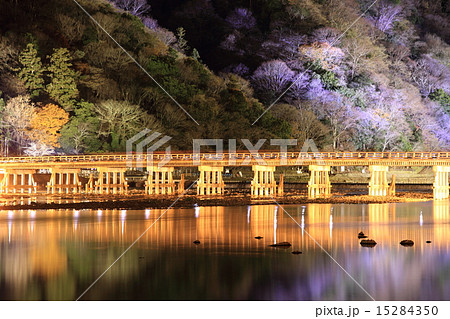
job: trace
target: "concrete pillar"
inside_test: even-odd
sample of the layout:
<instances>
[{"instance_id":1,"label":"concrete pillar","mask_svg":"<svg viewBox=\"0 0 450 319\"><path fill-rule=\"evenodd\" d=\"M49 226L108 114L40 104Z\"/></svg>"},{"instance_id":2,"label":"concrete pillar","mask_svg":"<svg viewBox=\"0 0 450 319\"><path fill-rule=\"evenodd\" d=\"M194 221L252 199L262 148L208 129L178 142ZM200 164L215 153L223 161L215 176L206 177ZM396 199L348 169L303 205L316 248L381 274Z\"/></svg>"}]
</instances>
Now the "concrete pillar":
<instances>
[{"instance_id":1,"label":"concrete pillar","mask_svg":"<svg viewBox=\"0 0 450 319\"><path fill-rule=\"evenodd\" d=\"M434 200L438 200L445 199L449 198L449 178L450 166L435 166L434 165L433 170L435 174L435 179L433 185L433 190Z\"/></svg>"},{"instance_id":2,"label":"concrete pillar","mask_svg":"<svg viewBox=\"0 0 450 319\"><path fill-rule=\"evenodd\" d=\"M308 198L314 199L320 197L327 197L331 195L331 184L329 178L330 166L318 165L309 165L310 176L310 180L308 183Z\"/></svg>"},{"instance_id":3,"label":"concrete pillar","mask_svg":"<svg viewBox=\"0 0 450 319\"><path fill-rule=\"evenodd\" d=\"M224 193L224 189L225 185L222 178L223 167L207 166L199 166L198 169L200 174L199 179L197 183L197 195L219 195Z\"/></svg>"},{"instance_id":4,"label":"concrete pillar","mask_svg":"<svg viewBox=\"0 0 450 319\"><path fill-rule=\"evenodd\" d=\"M369 196L387 196L388 194L389 187L387 179L388 166L374 165L369 166L369 170L371 173L371 178L369 184Z\"/></svg>"}]
</instances>

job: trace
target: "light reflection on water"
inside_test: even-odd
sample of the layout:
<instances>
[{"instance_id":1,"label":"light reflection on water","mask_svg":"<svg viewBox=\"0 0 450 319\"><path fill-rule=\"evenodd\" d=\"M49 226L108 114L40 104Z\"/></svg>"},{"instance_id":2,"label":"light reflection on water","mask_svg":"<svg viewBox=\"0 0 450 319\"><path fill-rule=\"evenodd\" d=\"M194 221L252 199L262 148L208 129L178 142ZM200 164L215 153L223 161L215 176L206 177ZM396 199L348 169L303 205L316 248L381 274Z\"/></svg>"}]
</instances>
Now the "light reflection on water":
<instances>
[{"instance_id":1,"label":"light reflection on water","mask_svg":"<svg viewBox=\"0 0 450 319\"><path fill-rule=\"evenodd\" d=\"M351 205L311 204L303 206L290 205L284 207L297 223L275 205L231 207L197 207L190 209L171 209L160 218L110 271L85 295L83 299L186 300L369 300L368 296L319 248L309 236L313 237L334 258L377 300L429 300L448 299L450 295L450 231L449 200L423 203ZM134 241L165 212L161 209L137 210L84 210L0 211L0 300L60 300L75 299ZM357 235L361 230L379 243L375 248L360 247ZM288 241L293 244L289 249L269 248L269 243ZM408 249L398 244L402 239L412 239L416 244ZM291 250L301 250L303 255L291 255ZM200 245L193 245L193 240L200 240ZM259 241L254 236L263 236Z\"/></svg>"}]
</instances>

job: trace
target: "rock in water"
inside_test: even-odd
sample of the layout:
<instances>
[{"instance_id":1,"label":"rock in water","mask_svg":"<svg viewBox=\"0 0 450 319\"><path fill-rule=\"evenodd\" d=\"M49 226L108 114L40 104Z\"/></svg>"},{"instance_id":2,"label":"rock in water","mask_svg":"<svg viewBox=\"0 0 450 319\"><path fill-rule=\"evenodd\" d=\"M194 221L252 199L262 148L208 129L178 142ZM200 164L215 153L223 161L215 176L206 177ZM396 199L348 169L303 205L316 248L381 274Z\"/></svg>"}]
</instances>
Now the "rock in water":
<instances>
[{"instance_id":1,"label":"rock in water","mask_svg":"<svg viewBox=\"0 0 450 319\"><path fill-rule=\"evenodd\" d=\"M262 236L258 236L254 237L254 238L259 240L263 238Z\"/></svg>"},{"instance_id":2,"label":"rock in water","mask_svg":"<svg viewBox=\"0 0 450 319\"><path fill-rule=\"evenodd\" d=\"M377 243L372 239L363 239L362 241L361 239L360 245L364 247L374 247Z\"/></svg>"},{"instance_id":3,"label":"rock in water","mask_svg":"<svg viewBox=\"0 0 450 319\"><path fill-rule=\"evenodd\" d=\"M302 254L302 252L300 251L293 251L290 253L297 255L298 254Z\"/></svg>"},{"instance_id":4,"label":"rock in water","mask_svg":"<svg viewBox=\"0 0 450 319\"><path fill-rule=\"evenodd\" d=\"M192 242L197 245L201 243L200 242L199 240L196 240Z\"/></svg>"},{"instance_id":5,"label":"rock in water","mask_svg":"<svg viewBox=\"0 0 450 319\"><path fill-rule=\"evenodd\" d=\"M366 236L362 231L358 233L358 239L365 238L369 237L367 236Z\"/></svg>"},{"instance_id":6,"label":"rock in water","mask_svg":"<svg viewBox=\"0 0 450 319\"><path fill-rule=\"evenodd\" d=\"M400 245L405 246L413 246L414 244L415 243L411 240L407 239L408 240L402 240L400 243Z\"/></svg>"},{"instance_id":7,"label":"rock in water","mask_svg":"<svg viewBox=\"0 0 450 319\"><path fill-rule=\"evenodd\" d=\"M291 245L291 243L287 242L281 242L279 243L275 243L277 244L268 245L271 247L290 247Z\"/></svg>"}]
</instances>

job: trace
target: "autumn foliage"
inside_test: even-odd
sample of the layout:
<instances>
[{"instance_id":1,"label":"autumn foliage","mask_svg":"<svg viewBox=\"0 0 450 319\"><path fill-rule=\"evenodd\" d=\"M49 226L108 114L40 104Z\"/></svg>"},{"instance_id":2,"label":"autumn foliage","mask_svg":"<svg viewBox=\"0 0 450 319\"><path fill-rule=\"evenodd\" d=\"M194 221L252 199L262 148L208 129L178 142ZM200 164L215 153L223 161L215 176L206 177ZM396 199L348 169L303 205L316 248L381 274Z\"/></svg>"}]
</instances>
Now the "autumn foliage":
<instances>
[{"instance_id":1,"label":"autumn foliage","mask_svg":"<svg viewBox=\"0 0 450 319\"><path fill-rule=\"evenodd\" d=\"M58 140L60 136L60 129L69 121L69 114L65 110L54 104L48 104L40 108L36 108L31 120L27 134L28 138L32 141L38 143L43 143L51 147L58 147L59 145Z\"/></svg>"}]
</instances>

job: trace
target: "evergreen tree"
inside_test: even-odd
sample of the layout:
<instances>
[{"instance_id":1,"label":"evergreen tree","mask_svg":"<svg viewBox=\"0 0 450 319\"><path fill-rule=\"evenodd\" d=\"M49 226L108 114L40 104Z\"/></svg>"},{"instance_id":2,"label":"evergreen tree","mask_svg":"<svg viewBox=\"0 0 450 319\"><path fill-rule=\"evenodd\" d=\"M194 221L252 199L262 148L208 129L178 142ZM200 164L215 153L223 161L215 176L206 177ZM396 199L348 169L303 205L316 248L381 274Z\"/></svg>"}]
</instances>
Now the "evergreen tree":
<instances>
[{"instance_id":1,"label":"evergreen tree","mask_svg":"<svg viewBox=\"0 0 450 319\"><path fill-rule=\"evenodd\" d=\"M76 83L77 72L71 69L72 64L69 52L66 48L60 48L58 49L54 49L54 53L50 57L50 64L47 70L49 73L50 83L47 85L46 90L51 98L57 102L67 111L72 111L75 100L78 96L79 92Z\"/></svg>"},{"instance_id":2,"label":"evergreen tree","mask_svg":"<svg viewBox=\"0 0 450 319\"><path fill-rule=\"evenodd\" d=\"M40 93L44 86L44 81L43 77L44 69L41 59L37 54L37 49L33 43L29 43L24 51L19 55L19 60L21 67L19 71L18 76L24 83L29 92L31 97L37 97Z\"/></svg>"}]
</instances>

